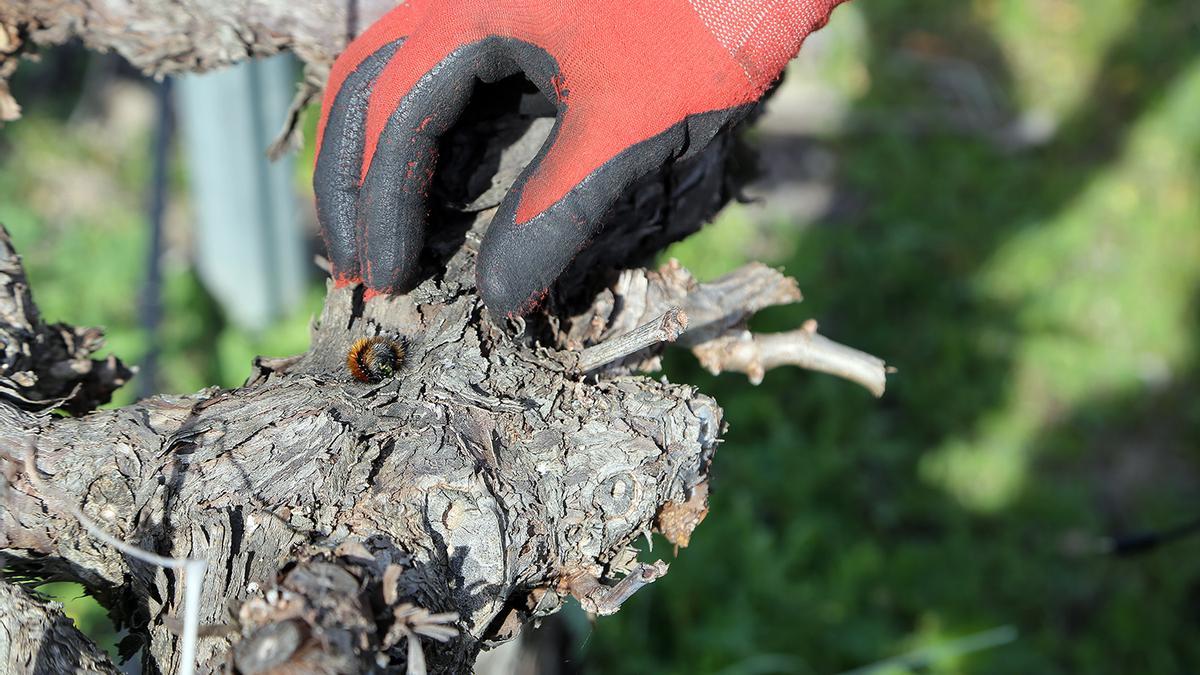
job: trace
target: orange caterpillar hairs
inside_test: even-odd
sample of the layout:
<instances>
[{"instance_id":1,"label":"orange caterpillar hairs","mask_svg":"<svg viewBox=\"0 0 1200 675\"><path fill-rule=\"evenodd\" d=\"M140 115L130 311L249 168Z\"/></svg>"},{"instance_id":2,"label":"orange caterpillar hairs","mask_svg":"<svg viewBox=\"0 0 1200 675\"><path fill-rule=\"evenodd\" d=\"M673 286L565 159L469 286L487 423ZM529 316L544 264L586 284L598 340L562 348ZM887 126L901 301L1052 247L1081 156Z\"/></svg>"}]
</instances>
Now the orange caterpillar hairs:
<instances>
[{"instance_id":1,"label":"orange caterpillar hairs","mask_svg":"<svg viewBox=\"0 0 1200 675\"><path fill-rule=\"evenodd\" d=\"M377 336L357 339L348 352L346 362L352 376L361 382L376 383L394 375L400 368L406 356L406 348L403 341Z\"/></svg>"}]
</instances>

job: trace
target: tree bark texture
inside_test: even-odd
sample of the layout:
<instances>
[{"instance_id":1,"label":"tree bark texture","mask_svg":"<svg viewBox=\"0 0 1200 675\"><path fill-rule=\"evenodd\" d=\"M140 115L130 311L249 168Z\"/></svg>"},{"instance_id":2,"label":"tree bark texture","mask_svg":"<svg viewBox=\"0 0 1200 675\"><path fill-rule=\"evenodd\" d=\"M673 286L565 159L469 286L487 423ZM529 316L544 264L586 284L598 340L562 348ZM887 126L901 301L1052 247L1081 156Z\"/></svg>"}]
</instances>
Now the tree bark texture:
<instances>
[{"instance_id":1,"label":"tree bark texture","mask_svg":"<svg viewBox=\"0 0 1200 675\"><path fill-rule=\"evenodd\" d=\"M119 671L104 652L77 630L70 619L63 615L60 604L47 601L17 584L0 582L0 658L8 672L37 672L71 674L111 673L115 675Z\"/></svg>"},{"instance_id":2,"label":"tree bark texture","mask_svg":"<svg viewBox=\"0 0 1200 675\"><path fill-rule=\"evenodd\" d=\"M283 0L0 0L0 121L16 119L21 111L3 80L12 74L19 56L76 38L96 51L114 51L150 75L210 70L249 58L266 56L290 50L310 66L310 82L322 84L327 67L350 39L396 4L394 0L329 0L318 2Z\"/></svg>"},{"instance_id":3,"label":"tree bark texture","mask_svg":"<svg viewBox=\"0 0 1200 675\"><path fill-rule=\"evenodd\" d=\"M693 388L636 377L585 378L574 371L573 353L534 347L481 320L477 296L444 281L428 280L413 295L362 303L360 288L332 289L307 355L261 363L245 388L147 399L132 407L71 418L40 415L10 404L1 409L6 484L0 536L11 569L76 577L107 595L133 594L136 622L146 621L151 665L165 672L175 671L183 585L174 571L140 563L91 538L71 512L75 506L111 535L163 555L207 560L200 622L218 634L200 641L201 670L218 671L230 658L230 645L277 640L283 625L295 634L279 663L300 662L338 672L359 672L406 660L407 643L391 638L396 611L409 606L458 614L459 638L423 649L432 671L465 672L480 647L510 638L529 619L554 611L569 594L598 614L611 613L628 594L667 571L664 563L639 564L632 542L653 530L668 504L683 510L703 487L721 426L720 408ZM367 334L403 338L409 354L398 376L373 385L351 379L343 362L351 340ZM250 673L263 648L234 651L242 670ZM42 477L31 476L24 455L33 452Z\"/></svg>"},{"instance_id":4,"label":"tree bark texture","mask_svg":"<svg viewBox=\"0 0 1200 675\"><path fill-rule=\"evenodd\" d=\"M259 673L468 672L480 650L504 642L573 596L592 614L613 614L630 595L667 572L667 564L639 552L639 541L657 531L682 548L707 512L708 476L723 425L720 406L693 387L635 375L656 368L662 340L676 340L715 370L738 370L759 378L765 368L791 362L843 374L881 393L883 362L847 348L825 349L812 327L762 341L744 329L749 316L764 307L800 301L795 283L775 270L752 264L712 283L699 283L675 263L653 270L641 266L666 245L695 231L734 195L746 177L744 149L732 131L716 139L705 152L640 181L610 214L607 229L575 261L540 312L516 323L492 320L475 293L473 269L479 242L500 196L549 132L552 121L521 77L479 88L460 125L442 142L430 240L419 284L405 295L365 299L362 287L330 288L307 353L285 359L259 359L244 387L150 398L117 410L96 410L132 373L115 358L93 360L101 332L42 322L7 234L0 231L0 546L9 577L70 578L84 583L131 634L122 651L138 647L145 673L177 671L185 585L179 570L145 563L99 540L88 526L156 554L207 562L201 594L197 671ZM151 73L199 70L290 48L310 65L310 85L350 36L391 5L386 2L323 3L135 0L0 0L0 68L0 109L15 55L76 36L97 49L114 49ZM32 672L111 671L113 667L87 639L67 629L57 608L10 584L0 587L0 624L11 663ZM400 372L375 384L356 381L346 367L347 351L361 337L382 337L405 346Z\"/></svg>"}]
</instances>

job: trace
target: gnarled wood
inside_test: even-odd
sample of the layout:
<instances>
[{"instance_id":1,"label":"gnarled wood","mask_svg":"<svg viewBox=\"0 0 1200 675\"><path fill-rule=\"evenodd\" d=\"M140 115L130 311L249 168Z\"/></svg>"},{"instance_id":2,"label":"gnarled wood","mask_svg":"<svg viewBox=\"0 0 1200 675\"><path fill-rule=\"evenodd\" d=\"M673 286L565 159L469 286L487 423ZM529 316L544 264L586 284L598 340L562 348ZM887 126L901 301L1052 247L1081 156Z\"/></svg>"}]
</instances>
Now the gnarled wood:
<instances>
[{"instance_id":1,"label":"gnarled wood","mask_svg":"<svg viewBox=\"0 0 1200 675\"><path fill-rule=\"evenodd\" d=\"M431 669L464 671L481 647L508 638L530 617L552 611L587 579L586 601L606 608L603 586L638 568L632 542L650 530L664 504L685 503L704 481L722 422L717 404L692 388L640 378L588 382L573 374L560 353L530 347L481 320L477 296L432 278L410 295L362 303L359 288L332 289L307 355L259 372L247 388L148 399L128 408L72 419L40 417L10 408L0 440L7 452L8 498L0 515L0 546L26 564L91 570L93 582L136 592L149 619L150 655L158 668L174 671L182 585L174 572L142 564L92 540L68 511L74 505L116 537L164 555L205 559L210 570L202 590L201 624L229 626L232 634L200 641L201 672L217 670L227 661L232 640L259 640L292 625L305 638L291 657L318 661L336 672L363 672L379 655L404 664L406 643L387 645L388 614L400 603L459 615L460 638L424 646ZM368 386L349 378L341 360L353 337L376 334L403 335L411 354L398 378ZM28 437L37 437L36 464L58 494L47 495L13 458ZM384 581L399 587L385 603Z\"/></svg>"},{"instance_id":2,"label":"gnarled wood","mask_svg":"<svg viewBox=\"0 0 1200 675\"><path fill-rule=\"evenodd\" d=\"M374 670L467 672L480 649L513 638L528 621L555 612L570 595L596 614L613 613L630 594L668 571L660 560L639 560L635 542L656 529L683 547L707 511L708 474L723 422L718 404L692 387L631 374L655 367L661 347L621 337L678 307L667 335L697 351L740 330L758 308L800 300L793 280L755 265L710 284L699 284L678 265L652 271L641 268L657 251L695 231L737 192L743 179L736 136L723 133L703 153L641 180L611 212L607 229L575 261L540 313L515 326L494 324L474 292L474 256L494 206L523 162L534 154L551 127L537 112L516 114L520 97L537 97L516 79L479 88L462 125L441 142L441 170L433 188L433 225L419 285L406 295L365 300L362 288L330 288L308 352L288 359L260 359L245 387L149 398L129 407L66 418L47 414L55 405L86 414L130 373L115 360L86 366L100 333L41 324L6 236L0 243L0 328L5 358L0 364L0 547L9 570L81 580L148 641L141 657L148 671L174 672L179 664L184 586L178 572L137 561L88 535L75 510L110 534L159 555L205 560L208 571L201 589L199 671L360 673ZM291 48L310 64L309 95L344 42L392 3L372 0L331 3L212 0L0 0L0 116L6 111L2 79L25 50L77 37L95 48L117 50L142 68L158 73L203 69ZM398 376L372 386L351 379L344 358L353 339L373 335L404 337L410 353ZM594 373L580 372L580 352L605 355ZM24 654L48 648L33 632L22 635ZM76 364L78 378L63 377L63 362Z\"/></svg>"}]
</instances>

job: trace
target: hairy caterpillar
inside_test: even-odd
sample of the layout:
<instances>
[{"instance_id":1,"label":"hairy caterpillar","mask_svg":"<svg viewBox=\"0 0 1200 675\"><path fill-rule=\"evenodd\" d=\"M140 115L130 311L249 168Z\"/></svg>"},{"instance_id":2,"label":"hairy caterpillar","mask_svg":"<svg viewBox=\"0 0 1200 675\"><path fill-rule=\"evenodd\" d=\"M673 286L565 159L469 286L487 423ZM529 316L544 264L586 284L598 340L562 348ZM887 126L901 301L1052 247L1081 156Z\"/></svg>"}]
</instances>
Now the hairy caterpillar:
<instances>
[{"instance_id":1,"label":"hairy caterpillar","mask_svg":"<svg viewBox=\"0 0 1200 675\"><path fill-rule=\"evenodd\" d=\"M353 343L347 355L346 363L352 376L361 382L376 383L395 375L403 363L406 356L406 346L402 340L376 336L372 337L360 338Z\"/></svg>"}]
</instances>

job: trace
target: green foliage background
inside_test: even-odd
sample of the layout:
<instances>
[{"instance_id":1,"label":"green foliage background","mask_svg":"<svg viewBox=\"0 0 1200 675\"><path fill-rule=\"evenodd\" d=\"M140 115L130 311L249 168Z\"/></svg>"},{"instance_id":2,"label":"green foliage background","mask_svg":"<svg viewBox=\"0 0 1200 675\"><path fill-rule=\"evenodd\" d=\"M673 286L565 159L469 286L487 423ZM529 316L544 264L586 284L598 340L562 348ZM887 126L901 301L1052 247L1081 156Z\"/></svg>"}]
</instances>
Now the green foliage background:
<instances>
[{"instance_id":1,"label":"green foliage background","mask_svg":"<svg viewBox=\"0 0 1200 675\"><path fill-rule=\"evenodd\" d=\"M806 222L766 218L752 207L732 206L710 228L668 252L706 279L754 258L780 265L801 282L807 301L759 317L759 330L788 329L813 316L829 336L880 355L900 369L882 401L828 376L774 370L758 388L736 375L712 377L680 353L667 359L670 378L696 384L724 404L731 427L717 459L711 513L664 580L634 597L618 616L579 627L578 660L592 673L835 673L915 652L932 673L1190 673L1200 667L1200 540L1185 540L1139 556L1119 558L1093 552L1105 535L1169 527L1200 516L1200 372L1200 5L1191 0L861 0L839 8L819 57L795 66L847 103L836 122L804 134L834 157L832 208ZM144 129L117 140L68 121L68 110L48 95L21 122L0 131L0 215L27 259L38 300L50 319L107 326L113 351L134 362L147 343L136 327L149 133ZM304 349L308 316L322 296L315 283L309 309L265 334L248 336L225 325L183 257L168 258L163 390L240 384L255 353L286 354ZM1011 121L1053 121L1044 141L1017 146L1003 141L1006 122L959 129L938 111L956 109L939 77L961 65L978 74ZM988 649L956 655L957 639L999 627L1015 629L1016 639ZM871 672L917 672L893 661ZM780 142L779 132L762 132L762 142ZM653 555L672 556L661 540Z\"/></svg>"}]
</instances>

